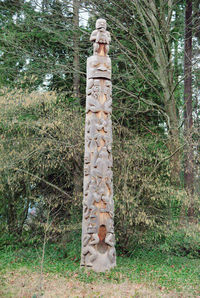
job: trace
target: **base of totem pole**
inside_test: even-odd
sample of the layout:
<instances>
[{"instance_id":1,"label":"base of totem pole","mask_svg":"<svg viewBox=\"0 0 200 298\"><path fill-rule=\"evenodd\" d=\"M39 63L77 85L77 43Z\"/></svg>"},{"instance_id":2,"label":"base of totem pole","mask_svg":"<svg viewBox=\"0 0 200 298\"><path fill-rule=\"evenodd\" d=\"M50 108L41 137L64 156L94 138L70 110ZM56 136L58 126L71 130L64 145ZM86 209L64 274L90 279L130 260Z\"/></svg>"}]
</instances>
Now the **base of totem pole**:
<instances>
[{"instance_id":1,"label":"base of totem pole","mask_svg":"<svg viewBox=\"0 0 200 298\"><path fill-rule=\"evenodd\" d=\"M92 269L94 271L98 273L100 272L104 272L113 268L116 266L116 262L112 263L108 262L108 260L107 251L103 253L102 251L102 253L97 250L97 254L96 259L91 265L91 266L85 264L81 264L81 267L84 267L88 269Z\"/></svg>"},{"instance_id":2,"label":"base of totem pole","mask_svg":"<svg viewBox=\"0 0 200 298\"><path fill-rule=\"evenodd\" d=\"M81 267L84 267L88 269L92 269L94 271L98 273L102 272L102 273L111 269L115 267L116 265L117 264L113 264L110 266L111 265L107 263L107 258L105 254L104 255L100 254L99 254L97 258L96 263L95 261L92 267L90 266L81 265Z\"/></svg>"}]
</instances>

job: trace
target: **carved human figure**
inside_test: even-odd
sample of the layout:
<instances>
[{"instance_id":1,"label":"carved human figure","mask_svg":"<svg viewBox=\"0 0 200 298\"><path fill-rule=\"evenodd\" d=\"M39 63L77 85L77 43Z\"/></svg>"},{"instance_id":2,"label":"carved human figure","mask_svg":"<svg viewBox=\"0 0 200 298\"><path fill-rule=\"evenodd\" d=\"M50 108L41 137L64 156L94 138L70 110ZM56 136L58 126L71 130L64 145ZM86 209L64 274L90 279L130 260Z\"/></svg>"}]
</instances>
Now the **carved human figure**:
<instances>
[{"instance_id":1,"label":"carved human figure","mask_svg":"<svg viewBox=\"0 0 200 298\"><path fill-rule=\"evenodd\" d=\"M101 90L100 84L100 80L93 80L90 83L88 88L87 91L87 97L86 108L86 112L91 111L95 113L96 112L98 112L102 110L102 106L100 102L99 101L100 94ZM90 80L88 81L91 81L91 78Z\"/></svg>"},{"instance_id":2,"label":"carved human figure","mask_svg":"<svg viewBox=\"0 0 200 298\"><path fill-rule=\"evenodd\" d=\"M97 233L95 234L86 234L83 238L83 255L85 256L89 253L90 253L89 262L87 262L87 266L93 266L93 263L97 256L97 253L95 249L94 250L94 245L98 244L99 242L99 237Z\"/></svg>"},{"instance_id":3,"label":"carved human figure","mask_svg":"<svg viewBox=\"0 0 200 298\"><path fill-rule=\"evenodd\" d=\"M99 48L99 44L105 44L105 51L107 56L109 49L109 44L111 40L110 34L107 30L106 32L107 23L106 25L106 20L102 19L98 19L96 22L96 30L93 31L90 37L90 41L93 41L94 43L93 45L94 55L97 55L98 53Z\"/></svg>"},{"instance_id":4,"label":"carved human figure","mask_svg":"<svg viewBox=\"0 0 200 298\"><path fill-rule=\"evenodd\" d=\"M111 195L112 193L112 172L111 168L112 164L110 163L109 154L106 148L107 147L102 147L95 164L94 163L94 168L91 169L91 175L96 178L96 180L98 183L98 192L101 196L103 195L107 195L109 191Z\"/></svg>"},{"instance_id":5,"label":"carved human figure","mask_svg":"<svg viewBox=\"0 0 200 298\"><path fill-rule=\"evenodd\" d=\"M84 214L85 218L88 218L89 216L96 217L95 213L97 209L95 205L94 206L94 202L99 202L100 200L100 196L97 192L97 188L96 184L92 183L91 182L87 191L85 191L85 196L83 202Z\"/></svg>"},{"instance_id":6,"label":"carved human figure","mask_svg":"<svg viewBox=\"0 0 200 298\"><path fill-rule=\"evenodd\" d=\"M107 152L106 147L103 147L99 153L99 155L97 159L96 164L97 170L100 176L101 177L105 177L108 171L108 166L109 168L108 161L108 150Z\"/></svg>"},{"instance_id":7,"label":"carved human figure","mask_svg":"<svg viewBox=\"0 0 200 298\"><path fill-rule=\"evenodd\" d=\"M101 111L102 107L101 109L101 105L99 101L94 98L94 97L90 95L87 99L86 112L90 111L94 112L98 112Z\"/></svg>"},{"instance_id":8,"label":"carved human figure","mask_svg":"<svg viewBox=\"0 0 200 298\"><path fill-rule=\"evenodd\" d=\"M110 166L111 166L109 158L109 154L106 148L107 147L102 147L98 157L95 164L95 169L92 170L92 174L97 176L98 177L103 178L107 177L112 176L112 171L110 170Z\"/></svg>"},{"instance_id":9,"label":"carved human figure","mask_svg":"<svg viewBox=\"0 0 200 298\"><path fill-rule=\"evenodd\" d=\"M97 149L97 148L100 144L100 141L102 137L101 133L100 135L100 130L101 130L103 126L102 125L99 121L95 114L96 113L92 113L91 117L86 121L86 141L90 150L90 152L94 153Z\"/></svg>"}]
</instances>

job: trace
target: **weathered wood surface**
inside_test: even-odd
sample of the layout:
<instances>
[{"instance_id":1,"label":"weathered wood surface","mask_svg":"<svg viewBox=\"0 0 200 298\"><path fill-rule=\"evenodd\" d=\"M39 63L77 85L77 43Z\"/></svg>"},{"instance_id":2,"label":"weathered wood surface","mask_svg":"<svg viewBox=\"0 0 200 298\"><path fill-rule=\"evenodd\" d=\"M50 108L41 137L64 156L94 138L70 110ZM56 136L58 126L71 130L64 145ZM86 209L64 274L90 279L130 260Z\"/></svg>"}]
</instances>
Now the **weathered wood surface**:
<instances>
[{"instance_id":1,"label":"weathered wood surface","mask_svg":"<svg viewBox=\"0 0 200 298\"><path fill-rule=\"evenodd\" d=\"M82 241L81 266L91 267L94 271L103 272L112 268L116 265L116 261L115 242L113 222L114 212L112 170L113 161L112 158L112 124L111 120L112 104L111 61L108 55L110 40L111 42L110 34L106 29L106 21L100 18L96 23L96 29L92 33L90 39L93 43L93 55L87 59L86 121L85 134L84 178L83 218L82 225Z\"/></svg>"}]
</instances>

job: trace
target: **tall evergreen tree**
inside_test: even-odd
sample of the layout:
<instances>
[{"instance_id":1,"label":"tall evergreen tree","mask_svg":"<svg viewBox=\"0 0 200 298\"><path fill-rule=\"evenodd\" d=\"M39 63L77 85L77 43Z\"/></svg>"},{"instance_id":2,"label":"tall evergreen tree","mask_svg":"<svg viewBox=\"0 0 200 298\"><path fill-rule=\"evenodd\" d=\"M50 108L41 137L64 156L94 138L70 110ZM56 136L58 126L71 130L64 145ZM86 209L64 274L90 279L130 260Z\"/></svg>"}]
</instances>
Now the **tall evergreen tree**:
<instances>
[{"instance_id":1,"label":"tall evergreen tree","mask_svg":"<svg viewBox=\"0 0 200 298\"><path fill-rule=\"evenodd\" d=\"M51 90L58 90L66 93L69 97L74 95L74 85L79 85L80 75L80 64L79 59L83 52L78 52L78 41L80 32L78 28L79 9L77 0L73 7L77 9L73 12L72 8L73 1L60 1L50 0L39 2L38 1L24 2L20 1L20 10L17 5L10 7L8 1L4 1L0 3L3 13L1 16L1 33L0 37L1 65L1 69L2 73L0 82L2 86L6 85L11 86L11 84L26 88L35 89L39 87L45 87ZM85 72L84 65L81 71Z\"/></svg>"},{"instance_id":2,"label":"tall evergreen tree","mask_svg":"<svg viewBox=\"0 0 200 298\"><path fill-rule=\"evenodd\" d=\"M80 1L78 0L73 0L73 25L74 29L73 38L73 49L74 53L73 70L73 87L74 97L78 99L80 99L80 61L79 57L80 53L79 48L79 15Z\"/></svg>"},{"instance_id":3,"label":"tall evergreen tree","mask_svg":"<svg viewBox=\"0 0 200 298\"><path fill-rule=\"evenodd\" d=\"M192 103L192 0L186 0L185 15L185 36L184 59L184 100L185 104L184 109L184 127L186 146L185 152L184 171L184 180L185 186L188 196L190 200L190 204L188 212L188 217L193 217L194 215L193 199L194 187L194 166L193 162L194 158L193 147L192 133L193 123L193 118L192 114L193 110Z\"/></svg>"}]
</instances>

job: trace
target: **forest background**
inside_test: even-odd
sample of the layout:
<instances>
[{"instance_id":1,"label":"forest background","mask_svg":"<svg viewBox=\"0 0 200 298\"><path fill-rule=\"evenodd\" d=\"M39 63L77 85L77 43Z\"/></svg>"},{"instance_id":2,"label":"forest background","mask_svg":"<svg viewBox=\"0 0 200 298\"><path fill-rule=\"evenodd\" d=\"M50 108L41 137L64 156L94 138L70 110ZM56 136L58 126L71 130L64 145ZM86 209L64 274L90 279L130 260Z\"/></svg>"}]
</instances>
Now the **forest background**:
<instances>
[{"instance_id":1,"label":"forest background","mask_svg":"<svg viewBox=\"0 0 200 298\"><path fill-rule=\"evenodd\" d=\"M64 258L74 258L78 263L80 256L84 138L86 68L86 60L92 53L92 47L89 38L98 17L106 18L112 39L110 53L112 61L113 104L113 138L115 223L116 245L118 255L134 256L139 251L158 251L165 254L198 259L200 252L200 188L199 179L200 149L199 145L200 133L200 101L199 68L200 18L199 1L165 1L157 0L125 1L89 0L82 1L42 0L38 1L10 0L0 0L0 31L0 173L0 246L4 253L7 246L13 251L26 247L41 247L43 263L45 250L52 245L62 250Z\"/></svg>"}]
</instances>

